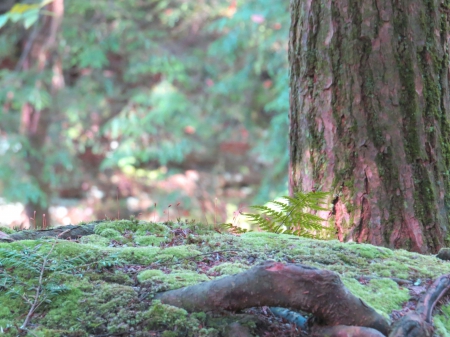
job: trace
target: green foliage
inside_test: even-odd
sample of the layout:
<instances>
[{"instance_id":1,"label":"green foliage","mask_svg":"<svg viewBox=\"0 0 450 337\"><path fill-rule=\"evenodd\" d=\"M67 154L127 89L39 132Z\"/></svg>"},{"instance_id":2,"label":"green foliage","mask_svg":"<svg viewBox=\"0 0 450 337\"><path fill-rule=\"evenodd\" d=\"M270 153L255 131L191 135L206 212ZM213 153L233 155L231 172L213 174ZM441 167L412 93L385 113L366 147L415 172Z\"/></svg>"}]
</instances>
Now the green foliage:
<instances>
[{"instance_id":1,"label":"green foliage","mask_svg":"<svg viewBox=\"0 0 450 337\"><path fill-rule=\"evenodd\" d=\"M52 71L39 72L32 67L26 71L14 71L23 51L16 48L32 34L21 27L33 23L24 17L49 2L45 0L32 2L20 15L20 26L12 21L13 10L2 17L5 22L0 35L0 56L9 66L0 69L0 105L4 107L0 112L2 122L0 144L0 186L4 197L11 201L40 202L51 199L44 194L33 175L40 174L40 180L48 183L53 191L80 186L82 181L98 186L99 174L90 162L83 159L86 154L100 157L103 170L119 170L132 174L138 169L155 170L183 162L189 156L217 155L221 143L228 140L247 141L253 150L246 159L264 172L263 185L251 195L258 203L286 191L288 103L288 79L287 45L289 22L288 1L274 3L269 0L237 1L235 10L229 2L191 1L146 1L130 0L106 2L67 1L61 30L58 36L55 58L60 59L65 86L56 93L51 92ZM21 130L21 111L25 102L38 109L52 109L46 144L34 156L45 159L45 167L40 171L28 168L27 153L33 149ZM240 173L248 171L250 166L245 163L233 168ZM164 170L163 176L177 171Z\"/></svg>"},{"instance_id":2,"label":"green foliage","mask_svg":"<svg viewBox=\"0 0 450 337\"><path fill-rule=\"evenodd\" d=\"M245 213L244 215L253 223L257 225L263 230L274 233L281 234L289 234L311 238L323 238L325 233L330 231L330 228L323 226L322 223L326 220L316 215L311 213L311 211L325 211L330 209L324 206L329 195L327 192L310 192L306 193L298 192L292 197L288 196L284 196L263 206L257 205L251 207L261 213Z\"/></svg>"},{"instance_id":3,"label":"green foliage","mask_svg":"<svg viewBox=\"0 0 450 337\"><path fill-rule=\"evenodd\" d=\"M6 295L13 299L21 299L28 307L29 314L24 324L25 329L27 321L32 314L46 304L50 303L59 296L71 290L64 282L67 276L76 276L82 278L84 273L89 270L101 270L102 268L114 266L120 264L119 260L112 256L107 256L103 259L98 260L94 258L89 250L82 254L71 256L70 252L63 258L59 258L57 246L60 243L64 244L64 241L52 240L54 241L42 241L31 247L19 243L9 244L8 248L0 248L0 290L6 291ZM27 284L22 280L27 279Z\"/></svg>"},{"instance_id":4,"label":"green foliage","mask_svg":"<svg viewBox=\"0 0 450 337\"><path fill-rule=\"evenodd\" d=\"M252 232L237 236L222 234L195 223L189 224L193 230L188 237L180 229L185 229L184 224L156 224L131 221L105 221L110 227L127 234L126 226L132 227L135 235L142 229L163 233L169 228L172 233L178 233L174 246L162 249L153 248L93 245L96 237L92 236L85 244L82 239L76 242L63 240L27 240L9 243L0 243L1 278L9 272L7 285L0 289L0 327L6 336L18 336L16 329L24 318L29 307L22 298L14 298L6 291L14 287L18 290L23 284L24 293L30 298L32 291L27 291L38 286L37 272L43 265L43 258L48 257L42 285L47 286L49 278L56 287L66 286L69 291L52 290L57 294L51 298L51 303L44 303L34 316L29 328L29 335L50 336L126 335L131 331L138 336L152 330L168 336L218 336L224 333L224 327L238 319L243 326L249 326L253 334L262 335L261 330L255 331L253 325L244 324L240 315L213 317L204 313L188 313L182 309L152 301L152 296L161 286L173 288L225 275L230 275L247 269L269 259L303 264L336 272L349 290L387 317L395 310L402 310L402 305L409 297L407 287L400 287L388 278L400 278L410 280L434 278L450 272L450 265L434 256L353 243L343 243L336 240L320 241L273 233ZM128 255L127 268L110 268L94 272L88 269L99 265L114 253ZM444 315L435 317L436 327L448 334L448 323L445 314L450 311L443 306ZM369 282L359 282L362 274L375 278ZM135 279L147 283L140 289L136 288ZM132 262L137 256L148 260ZM25 265L28 255L31 266ZM201 228L201 233L196 232L194 228ZM216 263L204 263L213 259ZM67 264L72 264L71 268L64 268ZM155 268L144 271L143 267ZM195 244L189 237L197 239ZM220 261L215 259L220 253ZM226 254L222 249L230 250Z\"/></svg>"},{"instance_id":5,"label":"green foliage","mask_svg":"<svg viewBox=\"0 0 450 337\"><path fill-rule=\"evenodd\" d=\"M161 303L159 300L155 300L147 312L139 313L138 319L144 320L144 324L148 326L149 329L160 328L165 328L166 327L170 329L163 332L162 336L170 337L185 336L205 336L214 337L219 335L216 329L210 328L203 328L201 323L198 318L202 318L202 314L189 314L183 309Z\"/></svg>"},{"instance_id":6,"label":"green foliage","mask_svg":"<svg viewBox=\"0 0 450 337\"><path fill-rule=\"evenodd\" d=\"M229 232L233 234L244 234L244 233L248 232L248 230L244 228L242 228L231 223L223 223L225 224L221 224L220 226Z\"/></svg>"},{"instance_id":7,"label":"green foliage","mask_svg":"<svg viewBox=\"0 0 450 337\"><path fill-rule=\"evenodd\" d=\"M43 0L41 1L37 1L34 3L17 3L6 13L0 16L0 28L3 27L9 20L13 23L21 22L26 29L30 27L39 19L40 9L44 7L48 4L54 0Z\"/></svg>"}]
</instances>

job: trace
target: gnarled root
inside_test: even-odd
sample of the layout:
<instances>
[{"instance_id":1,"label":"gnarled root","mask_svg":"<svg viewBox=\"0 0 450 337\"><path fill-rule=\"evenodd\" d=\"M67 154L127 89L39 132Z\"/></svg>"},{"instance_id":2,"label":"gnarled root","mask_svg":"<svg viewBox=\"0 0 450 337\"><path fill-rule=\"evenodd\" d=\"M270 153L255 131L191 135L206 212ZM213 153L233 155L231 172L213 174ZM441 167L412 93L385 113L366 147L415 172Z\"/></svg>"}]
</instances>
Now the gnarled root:
<instances>
[{"instance_id":1,"label":"gnarled root","mask_svg":"<svg viewBox=\"0 0 450 337\"><path fill-rule=\"evenodd\" d=\"M274 262L267 262L242 273L195 285L158 294L155 298L164 303L180 307L192 312L201 311L236 311L252 307L267 306L277 306L300 310L311 313L326 326L346 325L371 328L379 331L386 336L389 330L389 323L373 309L347 290L336 273L298 264L285 264Z\"/></svg>"}]
</instances>

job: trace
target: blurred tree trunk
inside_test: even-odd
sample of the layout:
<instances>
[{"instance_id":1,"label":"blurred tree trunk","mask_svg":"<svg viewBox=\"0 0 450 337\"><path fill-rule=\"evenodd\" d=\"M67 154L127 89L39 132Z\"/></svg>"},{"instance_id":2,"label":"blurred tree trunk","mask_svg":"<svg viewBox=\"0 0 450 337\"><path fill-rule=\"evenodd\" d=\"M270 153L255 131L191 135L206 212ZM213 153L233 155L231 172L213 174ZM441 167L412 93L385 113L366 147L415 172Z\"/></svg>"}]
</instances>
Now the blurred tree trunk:
<instances>
[{"instance_id":1,"label":"blurred tree trunk","mask_svg":"<svg viewBox=\"0 0 450 337\"><path fill-rule=\"evenodd\" d=\"M436 252L445 242L449 224L450 114L449 75L449 24L450 0L426 0L410 1L405 0L367 1L352 0L336 1L326 0L312 1L291 0L292 24L290 34L289 57L291 70L290 191L315 189L332 192L333 209L332 218L340 241L350 240L423 252Z\"/></svg>"},{"instance_id":2,"label":"blurred tree trunk","mask_svg":"<svg viewBox=\"0 0 450 337\"><path fill-rule=\"evenodd\" d=\"M58 57L56 50L57 44L57 35L60 29L64 11L64 0L54 0L44 9L48 12L37 22L24 42L21 57L15 69L33 72L37 75L36 87L49 93L53 101L58 91L64 86L61 62ZM48 130L52 120L52 116L55 111L55 105L51 101L48 107L40 108L27 101L22 107L21 131L28 141L26 145L27 171L32 183L41 191L40 195L26 204L27 217L35 219L30 222L40 229L43 225L44 214L48 225L50 220L49 211L49 206L51 194L50 176L46 160L46 145L48 141ZM50 73L51 79L46 81L45 71Z\"/></svg>"}]
</instances>

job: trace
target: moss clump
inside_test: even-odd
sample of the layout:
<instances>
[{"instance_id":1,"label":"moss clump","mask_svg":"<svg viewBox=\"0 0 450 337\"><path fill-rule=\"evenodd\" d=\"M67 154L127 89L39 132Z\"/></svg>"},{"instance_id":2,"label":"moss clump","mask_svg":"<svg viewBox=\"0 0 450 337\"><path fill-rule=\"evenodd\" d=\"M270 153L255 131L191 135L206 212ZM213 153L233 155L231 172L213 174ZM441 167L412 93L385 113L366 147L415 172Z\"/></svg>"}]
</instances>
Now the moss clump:
<instances>
[{"instance_id":1,"label":"moss clump","mask_svg":"<svg viewBox=\"0 0 450 337\"><path fill-rule=\"evenodd\" d=\"M80 243L85 244L92 244L90 245L105 247L109 245L110 241L110 240L107 236L103 235L103 236L95 234L91 235L90 235L82 237L81 236Z\"/></svg>"},{"instance_id":2,"label":"moss clump","mask_svg":"<svg viewBox=\"0 0 450 337\"><path fill-rule=\"evenodd\" d=\"M409 291L405 288L401 288L393 281L389 279L376 279L372 280L366 285L360 284L357 280L348 278L342 278L342 281L352 294L363 299L368 305L372 307L387 318L389 318L389 314L395 309L401 309L401 305L409 299Z\"/></svg>"},{"instance_id":3,"label":"moss clump","mask_svg":"<svg viewBox=\"0 0 450 337\"><path fill-rule=\"evenodd\" d=\"M104 229L100 231L101 230L96 231L98 230L94 231L100 236L104 237L105 238L119 240L122 236L120 232L112 228L104 228Z\"/></svg>"},{"instance_id":4,"label":"moss clump","mask_svg":"<svg viewBox=\"0 0 450 337\"><path fill-rule=\"evenodd\" d=\"M60 329L74 330L81 329L82 325L78 318L84 313L84 309L80 302L84 297L86 292L92 291L92 287L87 284L84 285L78 284L77 287L73 286L70 291L64 294L64 296L57 296L45 310L47 312L45 316L42 320L42 324L53 328Z\"/></svg>"},{"instance_id":5,"label":"moss clump","mask_svg":"<svg viewBox=\"0 0 450 337\"><path fill-rule=\"evenodd\" d=\"M148 329L167 329L162 336L169 337L188 336L192 336L215 337L219 335L217 330L212 328L201 328L202 325L198 318L202 317L195 314L189 315L186 310L172 306L164 304L157 300L155 300L147 311L138 314L139 316L139 320L143 320Z\"/></svg>"},{"instance_id":6,"label":"moss clump","mask_svg":"<svg viewBox=\"0 0 450 337\"><path fill-rule=\"evenodd\" d=\"M338 258L344 263L348 265L356 266L362 268L362 267L366 267L369 263L363 258L354 254L348 252L346 253L337 253L336 256Z\"/></svg>"},{"instance_id":7,"label":"moss clump","mask_svg":"<svg viewBox=\"0 0 450 337\"><path fill-rule=\"evenodd\" d=\"M17 317L27 313L29 306L24 303L20 298L14 298L9 294L4 291L0 291L0 327L5 328L7 325L12 323L13 319L16 319Z\"/></svg>"},{"instance_id":8,"label":"moss clump","mask_svg":"<svg viewBox=\"0 0 450 337\"><path fill-rule=\"evenodd\" d=\"M35 330L32 330L32 335L36 337L86 337L90 336L84 331L80 330L72 330L74 331L59 329L51 329L43 327L39 327ZM13 334L11 334L11 337L15 337L19 334L17 333ZM8 337L9 335L4 336Z\"/></svg>"},{"instance_id":9,"label":"moss clump","mask_svg":"<svg viewBox=\"0 0 450 337\"><path fill-rule=\"evenodd\" d=\"M132 286L134 283L132 279L128 275L121 271L117 270L115 272L111 273L104 271L101 273L95 273L100 277L97 279L110 283L115 283L123 285L127 285ZM91 274L91 280L93 280L94 279Z\"/></svg>"},{"instance_id":10,"label":"moss clump","mask_svg":"<svg viewBox=\"0 0 450 337\"><path fill-rule=\"evenodd\" d=\"M148 222L140 221L137 226L135 233L138 235L146 235L151 234L161 236L168 236L170 232L170 228L167 226L163 224L159 223Z\"/></svg>"},{"instance_id":11,"label":"moss clump","mask_svg":"<svg viewBox=\"0 0 450 337\"><path fill-rule=\"evenodd\" d=\"M444 337L450 337L450 306L446 305L441 307L440 312L441 314L434 316L433 319L434 326L435 326L439 336Z\"/></svg>"},{"instance_id":12,"label":"moss clump","mask_svg":"<svg viewBox=\"0 0 450 337\"><path fill-rule=\"evenodd\" d=\"M348 249L353 251L357 253L362 257L368 259L373 259L381 257L387 257L392 255L392 251L388 249L383 248L374 246L367 244L349 244Z\"/></svg>"},{"instance_id":13,"label":"moss clump","mask_svg":"<svg viewBox=\"0 0 450 337\"><path fill-rule=\"evenodd\" d=\"M210 279L204 274L200 274L196 272L187 271L181 272L173 272L169 274L166 274L159 270L146 270L140 273L139 273L137 277L138 281L142 283L146 282L156 283L161 286L162 283L164 290L176 289L191 285L197 284L204 281L208 281Z\"/></svg>"},{"instance_id":14,"label":"moss clump","mask_svg":"<svg viewBox=\"0 0 450 337\"><path fill-rule=\"evenodd\" d=\"M156 247L125 247L123 248L110 248L110 251L116 253L120 259L124 260L124 262L132 264L148 265L154 261L156 256L160 249Z\"/></svg>"},{"instance_id":15,"label":"moss clump","mask_svg":"<svg viewBox=\"0 0 450 337\"><path fill-rule=\"evenodd\" d=\"M127 232L134 232L137 234L151 234L168 235L170 230L165 224L141 221L134 219L132 220L125 220L105 221L97 225L94 230L96 234L102 235L101 233L105 230L109 229L113 229L121 234L125 234Z\"/></svg>"},{"instance_id":16,"label":"moss clump","mask_svg":"<svg viewBox=\"0 0 450 337\"><path fill-rule=\"evenodd\" d=\"M7 234L12 234L16 232L12 229L8 227L4 226L0 226L0 231Z\"/></svg>"},{"instance_id":17,"label":"moss clump","mask_svg":"<svg viewBox=\"0 0 450 337\"><path fill-rule=\"evenodd\" d=\"M178 246L161 249L159 251L157 256L159 261L165 261L169 260L172 261L176 261L180 259L185 259L194 257L203 253L198 250L194 249L195 246L187 245L184 246Z\"/></svg>"},{"instance_id":18,"label":"moss clump","mask_svg":"<svg viewBox=\"0 0 450 337\"><path fill-rule=\"evenodd\" d=\"M25 249L30 249L40 244L42 244L42 240L20 240L22 241L18 241L9 243L1 243L0 241L0 249L4 249L6 251L11 250L15 250L17 251ZM0 258L2 258L3 257L0 251Z\"/></svg>"},{"instance_id":19,"label":"moss clump","mask_svg":"<svg viewBox=\"0 0 450 337\"><path fill-rule=\"evenodd\" d=\"M57 240L52 253L61 258L70 258L83 256L84 259L91 260L97 260L99 256L104 256L102 255L99 247L87 244L81 246L79 243L70 241L62 240ZM50 248L54 240L50 240L48 245L42 246L42 251L47 252Z\"/></svg>"},{"instance_id":20,"label":"moss clump","mask_svg":"<svg viewBox=\"0 0 450 337\"><path fill-rule=\"evenodd\" d=\"M282 234L269 233L259 232L247 232L249 233L242 234L239 239L243 244L243 246L253 249L281 249L285 248L290 245L297 244L301 242L307 242L312 240L299 237L290 235Z\"/></svg>"},{"instance_id":21,"label":"moss clump","mask_svg":"<svg viewBox=\"0 0 450 337\"><path fill-rule=\"evenodd\" d=\"M161 270L155 269L148 269L150 270L145 270L139 273L137 277L138 281L141 282L154 279L163 277L165 275Z\"/></svg>"},{"instance_id":22,"label":"moss clump","mask_svg":"<svg viewBox=\"0 0 450 337\"><path fill-rule=\"evenodd\" d=\"M134 238L135 243L141 246L160 246L160 244L167 241L167 237L161 237L153 235L148 235L146 236L138 236Z\"/></svg>"},{"instance_id":23,"label":"moss clump","mask_svg":"<svg viewBox=\"0 0 450 337\"><path fill-rule=\"evenodd\" d=\"M373 270L377 271L378 269L380 276L395 277L401 278L408 279L410 278L409 273L409 267L406 265L394 260L391 260L387 261L383 261L382 263L378 263L372 266Z\"/></svg>"},{"instance_id":24,"label":"moss clump","mask_svg":"<svg viewBox=\"0 0 450 337\"><path fill-rule=\"evenodd\" d=\"M113 284L99 282L94 285L94 289L85 297L77 302L81 312L78 316L74 316L78 322L82 322L83 328L90 333L95 334L106 331L109 334L128 333L132 327L134 329L140 323L136 318L136 312L144 309L143 304L138 300L138 295L132 287L123 285Z\"/></svg>"},{"instance_id":25,"label":"moss clump","mask_svg":"<svg viewBox=\"0 0 450 337\"><path fill-rule=\"evenodd\" d=\"M231 263L233 262L225 262L210 269L210 271L214 272L218 272L222 275L233 275L244 271L248 269L250 267L238 262Z\"/></svg>"}]
</instances>

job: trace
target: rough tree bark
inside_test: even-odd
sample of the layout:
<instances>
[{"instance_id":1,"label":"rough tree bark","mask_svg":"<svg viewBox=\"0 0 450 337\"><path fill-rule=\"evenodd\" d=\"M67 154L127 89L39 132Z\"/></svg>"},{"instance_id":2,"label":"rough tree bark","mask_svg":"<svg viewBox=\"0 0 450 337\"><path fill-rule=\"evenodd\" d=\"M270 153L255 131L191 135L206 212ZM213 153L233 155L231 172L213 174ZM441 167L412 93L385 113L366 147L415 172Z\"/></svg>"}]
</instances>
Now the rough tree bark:
<instances>
[{"instance_id":1,"label":"rough tree bark","mask_svg":"<svg viewBox=\"0 0 450 337\"><path fill-rule=\"evenodd\" d=\"M48 144L47 134L55 109L47 107L41 108L35 106L30 102L26 102L22 107L21 130L28 142L25 146L27 160L28 164L26 169L31 181L39 190L41 194L39 198L27 202L25 208L28 218L33 219L30 223L39 228L43 228L45 218L45 223L50 224L49 203L51 194L50 175L48 171L45 148ZM51 97L55 97L57 92L64 86L61 61L56 53L57 35L60 29L64 11L64 0L54 0L46 7L47 15L42 16L25 40L23 46L22 54L16 67L18 71L24 70L31 71L41 74L45 71L51 70L51 79L47 81L41 79L36 82L36 87L43 87L49 92Z\"/></svg>"},{"instance_id":2,"label":"rough tree bark","mask_svg":"<svg viewBox=\"0 0 450 337\"><path fill-rule=\"evenodd\" d=\"M373 0L315 1L291 0L292 19L289 50L291 99L290 162L290 191L318 189L333 192L333 219L340 241L350 240L422 252L436 252L443 245L449 226L450 187L449 183L450 149L449 40L450 0Z\"/></svg>"}]
</instances>

